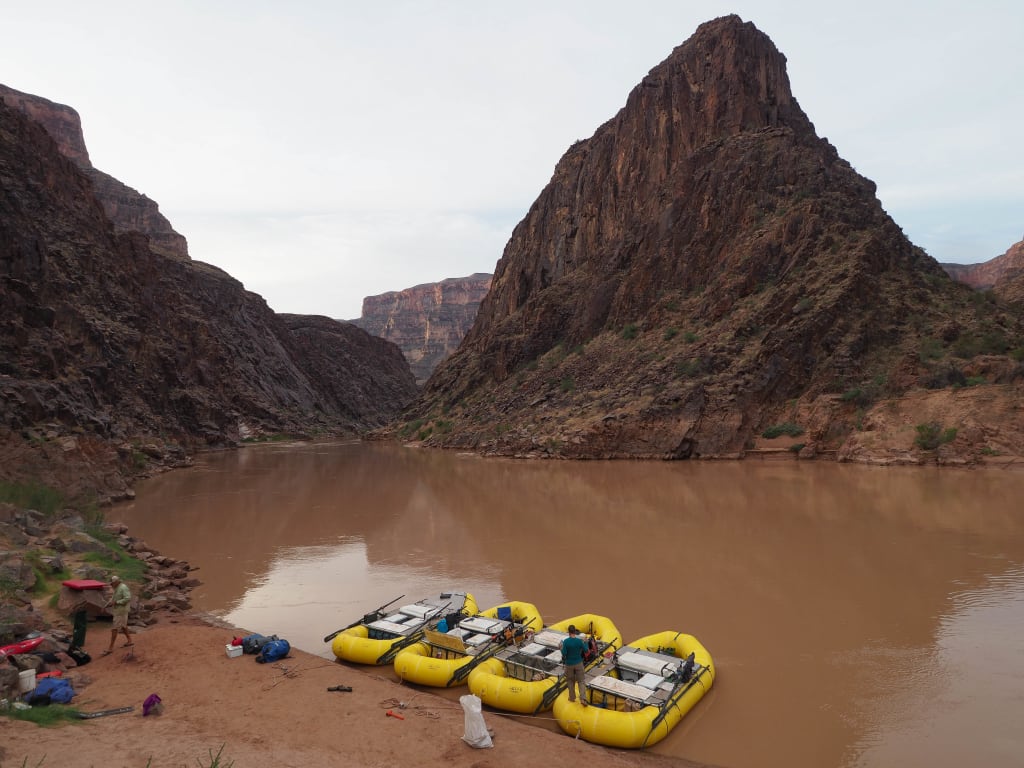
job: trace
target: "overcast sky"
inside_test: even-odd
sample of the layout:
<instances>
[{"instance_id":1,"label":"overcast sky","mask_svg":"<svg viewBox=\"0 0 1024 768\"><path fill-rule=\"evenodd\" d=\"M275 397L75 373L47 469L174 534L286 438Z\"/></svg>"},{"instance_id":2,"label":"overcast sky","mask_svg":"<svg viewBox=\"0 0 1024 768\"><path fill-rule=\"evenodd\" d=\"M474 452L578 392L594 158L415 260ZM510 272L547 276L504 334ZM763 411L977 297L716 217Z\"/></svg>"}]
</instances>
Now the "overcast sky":
<instances>
[{"instance_id":1,"label":"overcast sky","mask_svg":"<svg viewBox=\"0 0 1024 768\"><path fill-rule=\"evenodd\" d=\"M558 159L575 140L588 138L623 106L632 87L707 20L735 12L767 34L786 57L793 93L818 130L860 173L876 182L881 203L908 236L940 261L977 262L993 258L1024 237L1024 4L1018 0L959 2L641 0L400 2L353 0L101 2L0 0L0 83L76 108L93 164L156 201L188 243L192 258L222 267L279 311L358 318L363 297L494 268L512 231L549 179Z\"/></svg>"}]
</instances>

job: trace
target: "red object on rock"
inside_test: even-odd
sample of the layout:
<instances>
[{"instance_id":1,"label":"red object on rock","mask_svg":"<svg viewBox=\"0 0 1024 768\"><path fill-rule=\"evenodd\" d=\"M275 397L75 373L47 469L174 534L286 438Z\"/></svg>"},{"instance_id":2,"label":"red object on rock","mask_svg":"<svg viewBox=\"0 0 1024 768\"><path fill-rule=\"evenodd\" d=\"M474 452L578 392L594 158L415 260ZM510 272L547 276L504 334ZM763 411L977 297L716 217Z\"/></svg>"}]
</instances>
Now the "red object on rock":
<instances>
[{"instance_id":1,"label":"red object on rock","mask_svg":"<svg viewBox=\"0 0 1024 768\"><path fill-rule=\"evenodd\" d=\"M26 653L36 648L44 641L44 637L41 636L32 638L0 647L0 658L21 653Z\"/></svg>"},{"instance_id":2,"label":"red object on rock","mask_svg":"<svg viewBox=\"0 0 1024 768\"><path fill-rule=\"evenodd\" d=\"M103 589L108 585L104 582L90 579L70 579L62 582L62 585L76 591L99 589Z\"/></svg>"}]
</instances>

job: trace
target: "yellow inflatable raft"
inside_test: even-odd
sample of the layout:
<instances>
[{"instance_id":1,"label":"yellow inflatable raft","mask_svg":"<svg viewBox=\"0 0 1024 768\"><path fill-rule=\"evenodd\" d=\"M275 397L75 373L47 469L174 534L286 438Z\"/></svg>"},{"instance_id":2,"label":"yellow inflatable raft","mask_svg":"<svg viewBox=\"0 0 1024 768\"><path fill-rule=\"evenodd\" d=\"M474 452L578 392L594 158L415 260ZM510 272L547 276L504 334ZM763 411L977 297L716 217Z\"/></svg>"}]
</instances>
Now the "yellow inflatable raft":
<instances>
[{"instance_id":1,"label":"yellow inflatable raft","mask_svg":"<svg viewBox=\"0 0 1024 768\"><path fill-rule=\"evenodd\" d=\"M378 665L391 664L400 650L422 639L426 630L434 628L441 619L456 614L473 615L479 610L471 593L445 592L436 597L425 598L414 603L405 605L386 615L380 610L368 614L359 622L334 634L331 650L338 659L366 665Z\"/></svg>"},{"instance_id":2,"label":"yellow inflatable raft","mask_svg":"<svg viewBox=\"0 0 1024 768\"><path fill-rule=\"evenodd\" d=\"M667 631L644 637L630 643L596 665L587 673L587 696L590 706L585 707L579 702L569 702L567 692L560 695L553 706L553 713L561 728L567 733L593 743L620 748L641 748L651 746L664 739L711 687L716 676L711 654L691 635Z\"/></svg>"},{"instance_id":3,"label":"yellow inflatable raft","mask_svg":"<svg viewBox=\"0 0 1024 768\"><path fill-rule=\"evenodd\" d=\"M616 648L622 643L618 630L610 619L592 614L583 614L543 628L522 644L503 649L493 657L477 665L469 675L469 689L486 704L497 709L521 713L536 713L550 709L558 695L566 686L564 667L561 662L560 644L568 636L567 627L575 624L585 641L592 637L597 641L597 656L588 663L588 668L598 663L603 654Z\"/></svg>"},{"instance_id":4,"label":"yellow inflatable raft","mask_svg":"<svg viewBox=\"0 0 1024 768\"><path fill-rule=\"evenodd\" d=\"M459 621L457 625L443 632L440 626L435 630L427 630L423 641L403 648L396 656L394 664L396 673L400 679L423 685L438 687L450 687L463 684L474 667L510 644L523 640L527 633L531 634L542 628L543 623L536 607L530 603L511 601L488 609Z\"/></svg>"}]
</instances>

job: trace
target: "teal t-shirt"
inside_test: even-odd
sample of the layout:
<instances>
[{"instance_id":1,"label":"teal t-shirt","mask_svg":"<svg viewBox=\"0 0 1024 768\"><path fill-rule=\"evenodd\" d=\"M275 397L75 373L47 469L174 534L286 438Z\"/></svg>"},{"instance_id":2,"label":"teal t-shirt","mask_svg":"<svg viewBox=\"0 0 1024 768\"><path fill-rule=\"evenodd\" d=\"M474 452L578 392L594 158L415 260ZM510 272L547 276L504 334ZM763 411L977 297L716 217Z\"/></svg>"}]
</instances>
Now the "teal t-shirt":
<instances>
[{"instance_id":1,"label":"teal t-shirt","mask_svg":"<svg viewBox=\"0 0 1024 768\"><path fill-rule=\"evenodd\" d=\"M562 641L561 652L562 650L563 665L570 666L583 663L583 654L587 644L578 636L571 636Z\"/></svg>"}]
</instances>

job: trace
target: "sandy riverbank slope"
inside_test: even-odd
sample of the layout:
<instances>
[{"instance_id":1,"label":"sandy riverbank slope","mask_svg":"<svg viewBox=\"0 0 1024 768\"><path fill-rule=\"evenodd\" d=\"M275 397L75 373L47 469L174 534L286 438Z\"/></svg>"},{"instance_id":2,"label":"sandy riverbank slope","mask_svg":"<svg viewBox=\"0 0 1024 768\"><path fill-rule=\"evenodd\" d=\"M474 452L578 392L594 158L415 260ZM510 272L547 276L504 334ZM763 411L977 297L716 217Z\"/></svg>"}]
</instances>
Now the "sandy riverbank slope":
<instances>
[{"instance_id":1,"label":"sandy riverbank slope","mask_svg":"<svg viewBox=\"0 0 1024 768\"><path fill-rule=\"evenodd\" d=\"M110 638L105 629L90 630L86 646L95 661L67 673L77 691L73 704L86 713L131 705L135 711L49 729L0 717L0 768L178 768L208 765L224 744L220 766L239 768L319 768L323 766L441 768L498 768L527 763L555 766L583 764L591 768L692 768L693 763L645 753L612 750L570 738L564 734L485 710L485 723L493 733L493 749L474 749L463 741L465 718L458 701L398 684L386 670L355 668L294 650L286 660L270 664L257 664L252 656L228 659L223 647L238 631L212 626L194 617L163 621L136 636L134 659L127 656L120 638L114 655L100 657ZM162 715L142 717L142 703L150 693L157 693L165 704ZM352 692L327 692L328 686L351 685ZM403 720L385 716L388 709L402 713Z\"/></svg>"}]
</instances>

